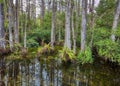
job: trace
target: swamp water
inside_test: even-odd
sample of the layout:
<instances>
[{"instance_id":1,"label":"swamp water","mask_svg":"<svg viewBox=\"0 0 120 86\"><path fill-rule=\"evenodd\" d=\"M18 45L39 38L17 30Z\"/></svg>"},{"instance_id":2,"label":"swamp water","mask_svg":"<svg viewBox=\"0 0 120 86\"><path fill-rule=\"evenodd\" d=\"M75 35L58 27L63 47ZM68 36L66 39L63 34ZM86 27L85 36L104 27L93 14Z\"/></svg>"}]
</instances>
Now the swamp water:
<instances>
[{"instance_id":1,"label":"swamp water","mask_svg":"<svg viewBox=\"0 0 120 86\"><path fill-rule=\"evenodd\" d=\"M37 58L33 58L35 59L19 60L5 60L1 59L0 62L0 86L120 86L120 72L117 70L113 69L110 67L106 65L97 64L87 65L81 66L73 64L60 64L59 61L43 59ZM2 84L4 85L1 85Z\"/></svg>"}]
</instances>

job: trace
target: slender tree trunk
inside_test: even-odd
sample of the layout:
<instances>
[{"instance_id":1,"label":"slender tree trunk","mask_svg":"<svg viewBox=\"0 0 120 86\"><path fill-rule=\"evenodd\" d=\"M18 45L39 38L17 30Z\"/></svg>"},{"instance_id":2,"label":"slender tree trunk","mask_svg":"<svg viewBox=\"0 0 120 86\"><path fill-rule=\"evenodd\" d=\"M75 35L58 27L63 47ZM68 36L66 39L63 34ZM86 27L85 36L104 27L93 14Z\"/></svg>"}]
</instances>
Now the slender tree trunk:
<instances>
[{"instance_id":1,"label":"slender tree trunk","mask_svg":"<svg viewBox=\"0 0 120 86\"><path fill-rule=\"evenodd\" d=\"M23 40L24 33L23 28L24 30L24 23L22 19L20 19L20 24L21 28L20 33L20 40L23 44L24 38ZM21 10L20 8L20 13L22 16L23 19L23 14L24 16L23 11L23 0L20 0L20 6Z\"/></svg>"},{"instance_id":2,"label":"slender tree trunk","mask_svg":"<svg viewBox=\"0 0 120 86\"><path fill-rule=\"evenodd\" d=\"M15 9L14 13L15 11L14 15L15 13L14 18L14 39L15 43L19 43L19 29L18 28L19 24L18 15L19 17L18 10L19 7L18 0L16 0L15 5Z\"/></svg>"},{"instance_id":3,"label":"slender tree trunk","mask_svg":"<svg viewBox=\"0 0 120 86\"><path fill-rule=\"evenodd\" d=\"M75 34L74 21L74 14L72 14L72 29L73 41L73 50L75 54L76 52L76 38ZM73 13L74 13L74 12L73 11Z\"/></svg>"},{"instance_id":4,"label":"slender tree trunk","mask_svg":"<svg viewBox=\"0 0 120 86\"><path fill-rule=\"evenodd\" d=\"M93 28L94 26L94 10L95 0L89 0L89 6L90 18L90 28Z\"/></svg>"},{"instance_id":5,"label":"slender tree trunk","mask_svg":"<svg viewBox=\"0 0 120 86\"><path fill-rule=\"evenodd\" d=\"M36 22L36 0L33 0L33 5L34 3L33 8L33 18Z\"/></svg>"},{"instance_id":6,"label":"slender tree trunk","mask_svg":"<svg viewBox=\"0 0 120 86\"><path fill-rule=\"evenodd\" d=\"M12 10L13 0L9 0L8 15L9 13L8 18L8 24L9 36L9 40L10 50L12 50L13 46L13 39L12 28L13 26L12 15L13 17L12 13L13 15Z\"/></svg>"},{"instance_id":7,"label":"slender tree trunk","mask_svg":"<svg viewBox=\"0 0 120 86\"><path fill-rule=\"evenodd\" d=\"M48 14L51 9L50 8L51 4L51 0L48 0Z\"/></svg>"},{"instance_id":8,"label":"slender tree trunk","mask_svg":"<svg viewBox=\"0 0 120 86\"><path fill-rule=\"evenodd\" d=\"M116 31L118 23L118 21L120 13L120 0L118 0L117 3L116 10L114 15L114 19L112 28L112 32L113 32L111 36L112 41L115 41L115 36L114 32Z\"/></svg>"},{"instance_id":9,"label":"slender tree trunk","mask_svg":"<svg viewBox=\"0 0 120 86\"><path fill-rule=\"evenodd\" d=\"M88 16L86 16L87 12L87 0L82 0L82 16L81 29L81 51L85 50L86 38L86 27L87 21L86 23L87 19L86 17Z\"/></svg>"},{"instance_id":10,"label":"slender tree trunk","mask_svg":"<svg viewBox=\"0 0 120 86\"><path fill-rule=\"evenodd\" d=\"M28 28L27 26L28 30L30 30L31 25L30 24L31 17L30 16L30 0L27 0L27 10L28 22ZM36 15L36 14L35 13L35 15Z\"/></svg>"},{"instance_id":11,"label":"slender tree trunk","mask_svg":"<svg viewBox=\"0 0 120 86\"><path fill-rule=\"evenodd\" d=\"M27 41L26 36L27 38L27 32L26 31L29 26L28 26L27 22L29 21L30 17L29 10L30 12L29 8L30 10L29 6L30 8L30 3L27 3L27 5L26 14L24 20L25 18L24 31L24 48L28 47L27 46ZM31 0L29 0L29 1L30 1ZM35 16L34 15L34 17L35 17Z\"/></svg>"},{"instance_id":12,"label":"slender tree trunk","mask_svg":"<svg viewBox=\"0 0 120 86\"><path fill-rule=\"evenodd\" d=\"M41 6L40 4L41 8L41 17L40 15L41 21L43 21L45 12L45 4L44 0L41 0Z\"/></svg>"},{"instance_id":13,"label":"slender tree trunk","mask_svg":"<svg viewBox=\"0 0 120 86\"><path fill-rule=\"evenodd\" d=\"M65 18L66 19L65 22L65 42L64 46L70 49L71 49L71 37L70 24L70 8L71 8L70 4L70 0L66 0L66 5Z\"/></svg>"},{"instance_id":14,"label":"slender tree trunk","mask_svg":"<svg viewBox=\"0 0 120 86\"><path fill-rule=\"evenodd\" d=\"M4 34L5 36L4 27L4 10L3 6L4 8L3 3L0 3L0 46L1 48L5 48L5 39Z\"/></svg>"},{"instance_id":15,"label":"slender tree trunk","mask_svg":"<svg viewBox=\"0 0 120 86\"><path fill-rule=\"evenodd\" d=\"M55 13L56 9L56 1L54 0L53 1L52 14L52 23L51 36L51 47L54 48L55 38L55 25L56 15L56 11Z\"/></svg>"},{"instance_id":16,"label":"slender tree trunk","mask_svg":"<svg viewBox=\"0 0 120 86\"><path fill-rule=\"evenodd\" d=\"M94 27L94 16L95 18L94 14L94 10L95 0L89 0L90 2L89 1L90 6L89 10L91 15L90 20L90 24L91 34L90 47L92 48L93 41L93 37L94 31L93 33L94 29L93 31Z\"/></svg>"},{"instance_id":17,"label":"slender tree trunk","mask_svg":"<svg viewBox=\"0 0 120 86\"><path fill-rule=\"evenodd\" d=\"M74 2L73 0L71 5L73 6L72 9L72 15L71 13L72 21L72 32L73 44L73 50L75 54L76 52L76 38L75 34L74 21Z\"/></svg>"},{"instance_id":18,"label":"slender tree trunk","mask_svg":"<svg viewBox=\"0 0 120 86\"><path fill-rule=\"evenodd\" d=\"M75 23L76 27L76 37L78 37L79 25L80 13L80 0L77 0L76 3L76 25Z\"/></svg>"},{"instance_id":19,"label":"slender tree trunk","mask_svg":"<svg viewBox=\"0 0 120 86\"><path fill-rule=\"evenodd\" d=\"M59 42L61 39L61 29L59 25L58 30L59 28L58 40Z\"/></svg>"},{"instance_id":20,"label":"slender tree trunk","mask_svg":"<svg viewBox=\"0 0 120 86\"><path fill-rule=\"evenodd\" d=\"M27 42L26 38L27 36L26 32L27 26L27 14L25 17L25 21L23 33L25 34L23 34L24 36L23 35L24 43L24 48L28 47L27 46Z\"/></svg>"}]
</instances>

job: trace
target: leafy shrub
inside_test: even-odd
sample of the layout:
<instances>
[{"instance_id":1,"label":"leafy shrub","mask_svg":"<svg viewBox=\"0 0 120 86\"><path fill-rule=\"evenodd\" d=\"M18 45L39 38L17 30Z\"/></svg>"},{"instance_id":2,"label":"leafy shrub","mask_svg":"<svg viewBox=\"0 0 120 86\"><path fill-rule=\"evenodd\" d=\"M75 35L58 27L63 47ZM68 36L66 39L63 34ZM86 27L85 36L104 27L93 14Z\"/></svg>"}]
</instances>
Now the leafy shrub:
<instances>
[{"instance_id":1,"label":"leafy shrub","mask_svg":"<svg viewBox=\"0 0 120 86\"><path fill-rule=\"evenodd\" d=\"M115 32L116 40L116 41L120 43L120 24L119 26Z\"/></svg>"},{"instance_id":2,"label":"leafy shrub","mask_svg":"<svg viewBox=\"0 0 120 86\"><path fill-rule=\"evenodd\" d=\"M43 55L51 54L55 51L54 50L50 45L51 44L45 44L44 47L39 47L38 50L38 55L42 54Z\"/></svg>"},{"instance_id":3,"label":"leafy shrub","mask_svg":"<svg viewBox=\"0 0 120 86\"><path fill-rule=\"evenodd\" d=\"M46 30L44 29L36 29L33 31L29 33L31 34L29 34L27 39L31 39L32 38L38 42L39 43L43 40L47 43L49 43L50 39L50 29Z\"/></svg>"},{"instance_id":4,"label":"leafy shrub","mask_svg":"<svg viewBox=\"0 0 120 86\"><path fill-rule=\"evenodd\" d=\"M120 45L116 42L111 41L113 40L107 39L103 39L105 40L101 40L97 42L96 43L97 49L100 56L104 57L105 59L109 59L110 61L117 62L120 60Z\"/></svg>"},{"instance_id":5,"label":"leafy shrub","mask_svg":"<svg viewBox=\"0 0 120 86\"><path fill-rule=\"evenodd\" d=\"M73 51L65 47L61 50L59 50L59 55L62 60L66 62L69 61L71 61L75 59L75 55Z\"/></svg>"},{"instance_id":6,"label":"leafy shrub","mask_svg":"<svg viewBox=\"0 0 120 86\"><path fill-rule=\"evenodd\" d=\"M95 43L100 40L107 39L111 36L111 30L109 28L105 28L104 27L100 28L96 28L94 29L93 38L94 43Z\"/></svg>"},{"instance_id":7,"label":"leafy shrub","mask_svg":"<svg viewBox=\"0 0 120 86\"><path fill-rule=\"evenodd\" d=\"M88 63L92 63L93 62L92 53L90 47L85 47L87 48L83 51L80 51L77 57L78 61L82 64Z\"/></svg>"},{"instance_id":8,"label":"leafy shrub","mask_svg":"<svg viewBox=\"0 0 120 86\"><path fill-rule=\"evenodd\" d=\"M38 44L34 39L28 39L27 42L27 47L38 47L39 46L39 42Z\"/></svg>"}]
</instances>

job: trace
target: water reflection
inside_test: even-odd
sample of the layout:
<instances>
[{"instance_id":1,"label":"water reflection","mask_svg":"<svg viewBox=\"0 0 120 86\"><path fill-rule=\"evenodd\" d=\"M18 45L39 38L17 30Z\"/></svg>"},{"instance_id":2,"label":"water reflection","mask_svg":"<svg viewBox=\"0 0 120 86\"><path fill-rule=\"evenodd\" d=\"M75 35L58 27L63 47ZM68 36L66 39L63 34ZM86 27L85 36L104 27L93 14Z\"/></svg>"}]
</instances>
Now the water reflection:
<instances>
[{"instance_id":1,"label":"water reflection","mask_svg":"<svg viewBox=\"0 0 120 86\"><path fill-rule=\"evenodd\" d=\"M1 58L0 61L0 86L5 86L5 84L3 80L3 79L5 75L5 62L4 58Z\"/></svg>"},{"instance_id":2,"label":"water reflection","mask_svg":"<svg viewBox=\"0 0 120 86\"><path fill-rule=\"evenodd\" d=\"M41 60L37 58L35 59L25 59L22 61L17 60L9 61L5 61L4 59L0 59L0 86L120 86L119 81L120 81L120 77L119 72L115 71L107 66L103 65L90 65L80 66L68 64L69 65L61 65L57 63L53 60L41 59Z\"/></svg>"}]
</instances>

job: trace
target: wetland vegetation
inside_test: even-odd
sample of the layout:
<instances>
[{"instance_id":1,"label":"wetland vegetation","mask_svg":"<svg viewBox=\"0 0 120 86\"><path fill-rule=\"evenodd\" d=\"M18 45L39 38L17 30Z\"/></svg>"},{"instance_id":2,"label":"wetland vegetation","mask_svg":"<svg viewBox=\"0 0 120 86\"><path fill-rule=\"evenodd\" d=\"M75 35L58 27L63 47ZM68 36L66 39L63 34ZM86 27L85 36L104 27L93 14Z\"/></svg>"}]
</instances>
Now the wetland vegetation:
<instances>
[{"instance_id":1,"label":"wetland vegetation","mask_svg":"<svg viewBox=\"0 0 120 86\"><path fill-rule=\"evenodd\" d=\"M120 86L119 82L120 80L120 20L120 0L0 0L0 86Z\"/></svg>"}]
</instances>

